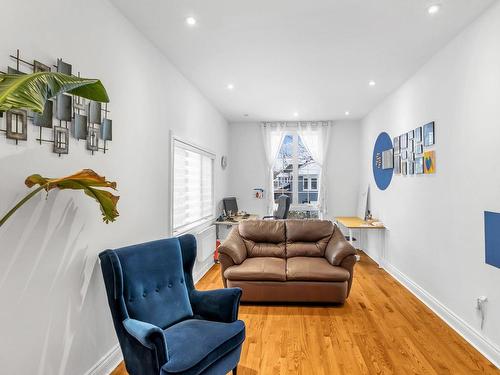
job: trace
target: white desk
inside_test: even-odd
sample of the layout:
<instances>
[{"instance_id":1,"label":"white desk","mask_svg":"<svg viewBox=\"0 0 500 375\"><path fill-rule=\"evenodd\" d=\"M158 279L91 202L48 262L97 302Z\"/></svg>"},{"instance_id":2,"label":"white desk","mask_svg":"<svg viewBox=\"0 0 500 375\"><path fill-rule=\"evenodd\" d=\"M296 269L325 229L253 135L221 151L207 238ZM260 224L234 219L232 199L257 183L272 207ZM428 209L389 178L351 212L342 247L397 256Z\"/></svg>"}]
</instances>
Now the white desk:
<instances>
[{"instance_id":1,"label":"white desk","mask_svg":"<svg viewBox=\"0 0 500 375\"><path fill-rule=\"evenodd\" d=\"M378 225L374 225L358 217L336 217L335 220L338 224L348 229L349 242L354 246L353 233L354 230L363 231L368 231L377 230L382 232L381 238L381 242L379 252L379 267L382 267L385 257L385 233L386 227L382 224ZM359 260L359 256L357 256L358 262Z\"/></svg>"},{"instance_id":2,"label":"white desk","mask_svg":"<svg viewBox=\"0 0 500 375\"><path fill-rule=\"evenodd\" d=\"M221 239L220 236L220 232L219 228L223 227L224 228L229 229L243 221L254 220L260 219L259 218L259 216L254 214L249 214L247 218L245 215L241 215L233 216L232 219L233 220L215 221L214 223L216 226L216 231L217 239Z\"/></svg>"}]
</instances>

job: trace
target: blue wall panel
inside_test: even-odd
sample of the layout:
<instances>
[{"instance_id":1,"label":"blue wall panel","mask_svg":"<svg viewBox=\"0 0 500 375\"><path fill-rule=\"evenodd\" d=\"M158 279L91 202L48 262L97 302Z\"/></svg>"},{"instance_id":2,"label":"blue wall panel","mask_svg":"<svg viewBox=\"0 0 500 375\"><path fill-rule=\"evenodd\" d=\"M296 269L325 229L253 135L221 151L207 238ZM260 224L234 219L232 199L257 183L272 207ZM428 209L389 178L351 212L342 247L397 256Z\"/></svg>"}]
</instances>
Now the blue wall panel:
<instances>
[{"instance_id":1,"label":"blue wall panel","mask_svg":"<svg viewBox=\"0 0 500 375\"><path fill-rule=\"evenodd\" d=\"M377 153L381 156L382 152L393 148L392 139L387 133L383 132L378 137L375 143L373 153L372 166L374 178L377 186L380 190L385 190L389 186L393 176L393 169L383 169L377 166Z\"/></svg>"},{"instance_id":2,"label":"blue wall panel","mask_svg":"<svg viewBox=\"0 0 500 375\"><path fill-rule=\"evenodd\" d=\"M484 215L485 237L485 257L486 263L494 266L500 268L500 213L491 212L485 211Z\"/></svg>"}]
</instances>

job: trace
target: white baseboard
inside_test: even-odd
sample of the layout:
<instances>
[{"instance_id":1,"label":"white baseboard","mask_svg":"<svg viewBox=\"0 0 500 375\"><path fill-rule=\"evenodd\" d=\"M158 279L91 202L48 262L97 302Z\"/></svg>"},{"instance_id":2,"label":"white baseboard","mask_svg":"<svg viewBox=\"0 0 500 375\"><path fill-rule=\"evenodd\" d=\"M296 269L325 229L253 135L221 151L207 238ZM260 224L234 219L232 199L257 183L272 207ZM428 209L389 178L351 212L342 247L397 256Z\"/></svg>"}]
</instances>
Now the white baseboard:
<instances>
[{"instance_id":1,"label":"white baseboard","mask_svg":"<svg viewBox=\"0 0 500 375\"><path fill-rule=\"evenodd\" d=\"M122 353L118 344L117 344L104 356L89 370L84 375L108 375L120 364L123 359ZM193 272L193 279L195 284L209 271L214 264L213 258L209 257L203 262L197 263L198 269Z\"/></svg>"},{"instance_id":2,"label":"white baseboard","mask_svg":"<svg viewBox=\"0 0 500 375\"><path fill-rule=\"evenodd\" d=\"M383 266L386 271L397 280L445 322L498 368L500 369L500 348L484 336L474 328L454 313L429 293L392 265L387 262L383 262Z\"/></svg>"},{"instance_id":3,"label":"white baseboard","mask_svg":"<svg viewBox=\"0 0 500 375\"><path fill-rule=\"evenodd\" d=\"M119 345L117 344L89 370L87 371L85 375L109 375L120 363L124 359Z\"/></svg>"},{"instance_id":4,"label":"white baseboard","mask_svg":"<svg viewBox=\"0 0 500 375\"><path fill-rule=\"evenodd\" d=\"M214 263L213 257L208 257L205 261L201 262L196 262L195 264L195 268L193 271L193 281L195 285L212 267L213 267Z\"/></svg>"}]
</instances>

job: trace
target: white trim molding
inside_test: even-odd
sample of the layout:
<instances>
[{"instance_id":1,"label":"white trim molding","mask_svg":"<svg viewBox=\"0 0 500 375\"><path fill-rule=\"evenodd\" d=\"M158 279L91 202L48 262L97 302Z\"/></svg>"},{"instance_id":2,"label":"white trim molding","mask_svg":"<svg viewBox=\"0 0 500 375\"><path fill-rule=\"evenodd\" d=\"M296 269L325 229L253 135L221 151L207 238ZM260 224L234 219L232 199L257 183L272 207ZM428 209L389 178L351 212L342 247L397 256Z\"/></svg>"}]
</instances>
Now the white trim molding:
<instances>
[{"instance_id":1,"label":"white trim molding","mask_svg":"<svg viewBox=\"0 0 500 375\"><path fill-rule=\"evenodd\" d=\"M387 262L383 262L384 269L429 308L449 326L466 340L470 344L497 367L500 369L500 348L496 346L493 342L486 338L473 327L466 322L429 293L424 289L395 267Z\"/></svg>"},{"instance_id":2,"label":"white trim molding","mask_svg":"<svg viewBox=\"0 0 500 375\"><path fill-rule=\"evenodd\" d=\"M117 344L106 354L89 370L84 375L108 375L120 364L123 359L123 356L119 344Z\"/></svg>"}]
</instances>

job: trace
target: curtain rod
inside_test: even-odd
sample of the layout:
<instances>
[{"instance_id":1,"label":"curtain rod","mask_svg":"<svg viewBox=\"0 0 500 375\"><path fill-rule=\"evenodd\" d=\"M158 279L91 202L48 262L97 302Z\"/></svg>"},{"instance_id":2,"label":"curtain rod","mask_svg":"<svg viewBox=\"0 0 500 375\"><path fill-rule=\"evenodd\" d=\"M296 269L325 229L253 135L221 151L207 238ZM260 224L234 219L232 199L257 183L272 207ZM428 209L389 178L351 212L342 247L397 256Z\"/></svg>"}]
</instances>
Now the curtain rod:
<instances>
[{"instance_id":1,"label":"curtain rod","mask_svg":"<svg viewBox=\"0 0 500 375\"><path fill-rule=\"evenodd\" d=\"M316 125L327 126L331 125L334 121L263 121L260 123L264 126L269 126L282 124L287 127L295 127L300 124L307 124Z\"/></svg>"}]
</instances>

